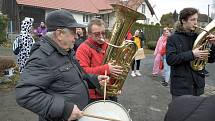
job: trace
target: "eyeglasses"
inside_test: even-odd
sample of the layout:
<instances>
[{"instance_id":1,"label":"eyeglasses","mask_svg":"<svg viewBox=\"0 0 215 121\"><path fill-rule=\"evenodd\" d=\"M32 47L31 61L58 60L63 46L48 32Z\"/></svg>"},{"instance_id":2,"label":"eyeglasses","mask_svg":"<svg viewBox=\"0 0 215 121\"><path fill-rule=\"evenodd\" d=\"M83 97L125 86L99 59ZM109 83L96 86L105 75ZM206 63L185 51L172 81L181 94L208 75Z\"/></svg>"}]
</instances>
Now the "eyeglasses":
<instances>
[{"instance_id":1,"label":"eyeglasses","mask_svg":"<svg viewBox=\"0 0 215 121\"><path fill-rule=\"evenodd\" d=\"M95 37L100 37L102 34L103 38L105 36L105 32L104 31L102 32L97 32L91 33L95 35Z\"/></svg>"}]
</instances>

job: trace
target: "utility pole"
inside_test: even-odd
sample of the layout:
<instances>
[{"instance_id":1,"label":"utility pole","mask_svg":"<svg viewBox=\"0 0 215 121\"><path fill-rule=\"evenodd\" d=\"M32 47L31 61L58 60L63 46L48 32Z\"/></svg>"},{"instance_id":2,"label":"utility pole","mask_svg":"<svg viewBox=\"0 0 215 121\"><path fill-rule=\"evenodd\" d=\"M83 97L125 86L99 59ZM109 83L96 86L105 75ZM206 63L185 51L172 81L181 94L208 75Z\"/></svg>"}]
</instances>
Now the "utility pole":
<instances>
[{"instance_id":1,"label":"utility pole","mask_svg":"<svg viewBox=\"0 0 215 121\"><path fill-rule=\"evenodd\" d=\"M209 18L210 10L210 4L208 4L208 24L210 21L210 16Z\"/></svg>"}]
</instances>

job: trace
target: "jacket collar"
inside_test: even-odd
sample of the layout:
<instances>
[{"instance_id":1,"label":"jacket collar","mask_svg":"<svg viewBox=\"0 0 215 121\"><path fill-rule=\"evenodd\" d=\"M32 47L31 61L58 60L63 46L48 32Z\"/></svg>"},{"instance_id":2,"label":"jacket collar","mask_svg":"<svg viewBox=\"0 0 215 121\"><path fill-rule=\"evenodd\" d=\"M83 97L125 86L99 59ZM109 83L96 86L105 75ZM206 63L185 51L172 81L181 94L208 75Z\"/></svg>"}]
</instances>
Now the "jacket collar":
<instances>
[{"instance_id":1,"label":"jacket collar","mask_svg":"<svg viewBox=\"0 0 215 121\"><path fill-rule=\"evenodd\" d=\"M185 30L181 23L180 22L176 22L175 29L175 33L182 34L188 36L194 36L198 35L199 31L197 30L192 31L188 30Z\"/></svg>"}]
</instances>

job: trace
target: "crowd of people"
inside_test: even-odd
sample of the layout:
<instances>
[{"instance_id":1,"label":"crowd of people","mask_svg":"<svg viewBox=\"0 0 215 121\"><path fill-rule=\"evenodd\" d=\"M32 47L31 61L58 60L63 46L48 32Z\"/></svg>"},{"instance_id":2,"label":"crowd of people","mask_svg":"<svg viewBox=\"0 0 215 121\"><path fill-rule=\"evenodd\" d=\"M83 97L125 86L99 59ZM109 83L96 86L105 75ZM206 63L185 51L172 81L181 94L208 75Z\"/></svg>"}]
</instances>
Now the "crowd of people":
<instances>
[{"instance_id":1,"label":"crowd of people","mask_svg":"<svg viewBox=\"0 0 215 121\"><path fill-rule=\"evenodd\" d=\"M112 76L120 76L123 71L122 67L111 62L105 64L103 63L108 46L109 39L105 35L105 24L103 20L99 19L92 19L87 26L77 23L73 16L69 11L63 10L55 10L48 14L45 22L41 22L41 25L31 33L34 19L26 17L22 22L21 30L20 34L15 41L13 49L17 56L18 64L20 68L21 78L16 87L16 100L19 105L39 115L39 121L59 121L64 120L71 121L79 119L83 114L82 110L90 103L103 99L101 87L105 85L105 80ZM164 120L167 121L177 121L177 117L175 112L179 110L181 117L181 121L185 121L188 115L185 115L186 110L180 107L178 101L187 101L187 107L192 106L193 109L198 110L195 105L210 105L213 103L202 103L202 100L214 100L214 98L192 97L182 97L185 95L199 96L204 93L205 81L205 70L199 71L194 71L190 66L190 62L197 58L203 59L207 57L210 63L215 62L215 36L210 33L207 37L209 42L212 44L211 51L203 50L199 48L193 49L193 44L199 34L195 32L198 18L198 10L194 8L185 8L180 13L179 22L173 32L172 28L165 27L160 38L158 39L154 54L154 63L152 75L155 77L159 75L163 76L163 80L161 84L164 86L170 86L170 92L172 96L172 102ZM133 36L130 30L125 38L125 41L133 41L139 50L144 48L145 35L144 34L144 29L135 30ZM131 65L131 75L135 80L135 77L145 75L140 72L141 59L135 59ZM202 107L207 114L212 119L211 106ZM204 121L192 116L188 117L189 121ZM118 102L117 96L108 96L107 99ZM31 34L38 36L39 41L35 42ZM196 115L190 109L189 115ZM198 102L190 104L193 99ZM197 117L201 117L201 114L197 113ZM107 82L111 83L112 79ZM206 121L213 121L211 120L203 120ZM58 18L62 18L60 21Z\"/></svg>"}]
</instances>

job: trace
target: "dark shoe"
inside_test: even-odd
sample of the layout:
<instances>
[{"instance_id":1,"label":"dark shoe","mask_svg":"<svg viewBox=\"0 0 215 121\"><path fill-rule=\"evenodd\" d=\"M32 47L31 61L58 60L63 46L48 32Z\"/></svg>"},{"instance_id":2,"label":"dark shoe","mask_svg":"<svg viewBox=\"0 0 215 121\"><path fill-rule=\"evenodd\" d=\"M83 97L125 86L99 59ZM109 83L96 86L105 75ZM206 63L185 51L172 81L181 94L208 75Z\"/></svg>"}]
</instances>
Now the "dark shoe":
<instances>
[{"instance_id":1,"label":"dark shoe","mask_svg":"<svg viewBox=\"0 0 215 121\"><path fill-rule=\"evenodd\" d=\"M153 77L157 77L159 75L157 74L152 74Z\"/></svg>"},{"instance_id":2,"label":"dark shoe","mask_svg":"<svg viewBox=\"0 0 215 121\"><path fill-rule=\"evenodd\" d=\"M169 85L167 82L163 81L161 84L166 87Z\"/></svg>"},{"instance_id":3,"label":"dark shoe","mask_svg":"<svg viewBox=\"0 0 215 121\"><path fill-rule=\"evenodd\" d=\"M204 73L206 77L209 77L209 72L206 70L204 70Z\"/></svg>"}]
</instances>

